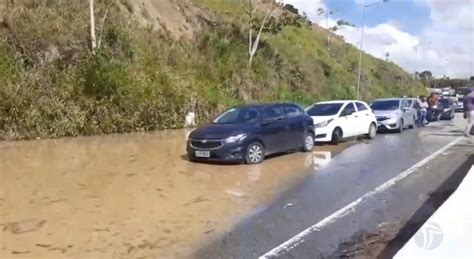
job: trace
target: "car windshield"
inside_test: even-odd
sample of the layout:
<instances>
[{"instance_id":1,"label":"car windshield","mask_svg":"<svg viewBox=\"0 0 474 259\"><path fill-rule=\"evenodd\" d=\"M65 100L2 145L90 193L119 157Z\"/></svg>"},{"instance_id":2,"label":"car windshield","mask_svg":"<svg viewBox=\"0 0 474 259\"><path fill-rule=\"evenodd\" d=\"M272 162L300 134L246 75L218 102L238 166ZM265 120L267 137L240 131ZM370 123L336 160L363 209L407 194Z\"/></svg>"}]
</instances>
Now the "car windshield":
<instances>
[{"instance_id":1,"label":"car windshield","mask_svg":"<svg viewBox=\"0 0 474 259\"><path fill-rule=\"evenodd\" d=\"M254 107L242 107L238 108L233 108L228 110L217 117L213 122L215 124L236 124L256 122L259 119L260 115L258 108Z\"/></svg>"},{"instance_id":2,"label":"car windshield","mask_svg":"<svg viewBox=\"0 0 474 259\"><path fill-rule=\"evenodd\" d=\"M449 100L447 99L440 99L439 102L439 106L444 108L448 108L450 105Z\"/></svg>"},{"instance_id":3,"label":"car windshield","mask_svg":"<svg viewBox=\"0 0 474 259\"><path fill-rule=\"evenodd\" d=\"M319 103L321 104L316 104L307 109L307 111L308 115L313 116L329 116L336 115L342 107L343 103Z\"/></svg>"},{"instance_id":4,"label":"car windshield","mask_svg":"<svg viewBox=\"0 0 474 259\"><path fill-rule=\"evenodd\" d=\"M400 101L398 100L386 100L384 101L376 101L371 104L371 109L374 110L379 110L384 111L391 110L395 110L399 109L400 105Z\"/></svg>"}]
</instances>

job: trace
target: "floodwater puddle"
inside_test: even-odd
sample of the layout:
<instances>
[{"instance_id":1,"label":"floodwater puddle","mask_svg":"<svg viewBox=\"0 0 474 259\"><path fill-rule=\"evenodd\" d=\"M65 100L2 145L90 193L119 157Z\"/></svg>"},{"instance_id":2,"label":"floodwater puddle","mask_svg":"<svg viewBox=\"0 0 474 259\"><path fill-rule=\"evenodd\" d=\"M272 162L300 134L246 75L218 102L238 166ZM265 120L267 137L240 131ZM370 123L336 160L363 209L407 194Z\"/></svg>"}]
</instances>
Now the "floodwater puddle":
<instances>
[{"instance_id":1,"label":"floodwater puddle","mask_svg":"<svg viewBox=\"0 0 474 259\"><path fill-rule=\"evenodd\" d=\"M333 146L318 146L314 153L293 153L271 158L259 165L223 165L190 163L185 158L185 139L189 131L176 130L142 134L134 134L20 142L0 142L0 231L1 257L86 258L180 258L188 256L199 246L228 231L241 219L272 200L278 193L287 190L325 164L347 145Z\"/></svg>"}]
</instances>

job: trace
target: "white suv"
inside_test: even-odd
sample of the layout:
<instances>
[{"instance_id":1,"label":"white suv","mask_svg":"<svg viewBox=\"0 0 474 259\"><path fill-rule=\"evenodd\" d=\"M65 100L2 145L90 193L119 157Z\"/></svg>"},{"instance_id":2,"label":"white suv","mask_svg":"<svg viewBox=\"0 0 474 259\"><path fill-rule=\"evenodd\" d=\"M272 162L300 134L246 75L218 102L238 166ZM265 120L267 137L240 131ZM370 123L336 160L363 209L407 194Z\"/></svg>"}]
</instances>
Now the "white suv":
<instances>
[{"instance_id":1,"label":"white suv","mask_svg":"<svg viewBox=\"0 0 474 259\"><path fill-rule=\"evenodd\" d=\"M376 136L377 128L377 121L373 112L365 102L353 100L339 100L341 101L320 102L312 105L305 110L312 117L315 127L316 134L315 141L318 142L331 142L335 144L339 143L342 139L362 135L366 135L368 139L372 139Z\"/></svg>"}]
</instances>

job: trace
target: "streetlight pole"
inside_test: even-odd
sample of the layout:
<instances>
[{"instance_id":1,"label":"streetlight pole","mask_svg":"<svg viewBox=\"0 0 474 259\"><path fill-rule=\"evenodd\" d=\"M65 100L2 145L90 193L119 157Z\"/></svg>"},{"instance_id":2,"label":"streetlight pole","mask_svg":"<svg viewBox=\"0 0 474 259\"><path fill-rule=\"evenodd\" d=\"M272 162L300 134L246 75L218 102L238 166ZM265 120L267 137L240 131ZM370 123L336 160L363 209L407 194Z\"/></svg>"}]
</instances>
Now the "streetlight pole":
<instances>
[{"instance_id":1,"label":"streetlight pole","mask_svg":"<svg viewBox=\"0 0 474 259\"><path fill-rule=\"evenodd\" d=\"M365 0L362 10L362 16L361 27L362 25L361 32L360 45L359 62L358 73L357 82L356 95L356 99L359 99L360 86L361 80L362 60L363 56L363 45L365 22L365 9L372 6L388 2L390 0L383 0L381 1L380 1L368 4L365 4Z\"/></svg>"},{"instance_id":2,"label":"streetlight pole","mask_svg":"<svg viewBox=\"0 0 474 259\"><path fill-rule=\"evenodd\" d=\"M429 41L431 42L421 43L419 43L419 44L415 46L415 68L413 72L413 75L412 90L411 90L413 94L415 83L416 70L419 70L419 54L418 56L419 51L419 47L426 45L429 45L433 42Z\"/></svg>"}]
</instances>

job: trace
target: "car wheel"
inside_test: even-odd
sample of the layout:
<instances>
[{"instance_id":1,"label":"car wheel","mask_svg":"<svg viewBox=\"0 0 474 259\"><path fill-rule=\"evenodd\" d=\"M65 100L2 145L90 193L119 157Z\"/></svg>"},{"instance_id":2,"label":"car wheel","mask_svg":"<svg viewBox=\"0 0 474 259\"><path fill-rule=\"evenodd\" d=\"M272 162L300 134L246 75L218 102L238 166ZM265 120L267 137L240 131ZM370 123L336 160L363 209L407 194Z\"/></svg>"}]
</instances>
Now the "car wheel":
<instances>
[{"instance_id":1,"label":"car wheel","mask_svg":"<svg viewBox=\"0 0 474 259\"><path fill-rule=\"evenodd\" d=\"M336 145L342 140L343 134L342 130L339 128L337 128L333 131L332 136L331 143L335 145Z\"/></svg>"},{"instance_id":2,"label":"car wheel","mask_svg":"<svg viewBox=\"0 0 474 259\"><path fill-rule=\"evenodd\" d=\"M306 132L304 139L304 143L302 149L303 152L311 152L313 150L314 146L315 138L314 140L314 135L312 133L308 132L307 134Z\"/></svg>"},{"instance_id":3,"label":"car wheel","mask_svg":"<svg viewBox=\"0 0 474 259\"><path fill-rule=\"evenodd\" d=\"M402 133L404 130L405 124L404 126L404 122L402 119L399 123L400 126L398 130L397 131L397 132Z\"/></svg>"},{"instance_id":4,"label":"car wheel","mask_svg":"<svg viewBox=\"0 0 474 259\"><path fill-rule=\"evenodd\" d=\"M369 130L367 135L365 136L369 139L374 139L376 135L377 131L377 129L374 123L371 123L370 127L369 125Z\"/></svg>"},{"instance_id":5,"label":"car wheel","mask_svg":"<svg viewBox=\"0 0 474 259\"><path fill-rule=\"evenodd\" d=\"M415 127L416 122L416 118L414 117L413 116L412 122L409 127L410 129L414 129Z\"/></svg>"},{"instance_id":6,"label":"car wheel","mask_svg":"<svg viewBox=\"0 0 474 259\"><path fill-rule=\"evenodd\" d=\"M245 162L248 164L256 164L261 163L264 159L264 149L263 145L259 142L252 142L247 148L245 159Z\"/></svg>"},{"instance_id":7,"label":"car wheel","mask_svg":"<svg viewBox=\"0 0 474 259\"><path fill-rule=\"evenodd\" d=\"M188 161L193 162L197 161L196 160L192 155L188 154L187 157L188 157Z\"/></svg>"}]
</instances>

